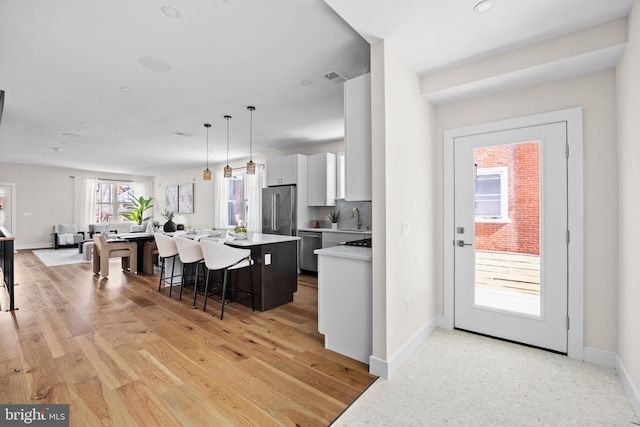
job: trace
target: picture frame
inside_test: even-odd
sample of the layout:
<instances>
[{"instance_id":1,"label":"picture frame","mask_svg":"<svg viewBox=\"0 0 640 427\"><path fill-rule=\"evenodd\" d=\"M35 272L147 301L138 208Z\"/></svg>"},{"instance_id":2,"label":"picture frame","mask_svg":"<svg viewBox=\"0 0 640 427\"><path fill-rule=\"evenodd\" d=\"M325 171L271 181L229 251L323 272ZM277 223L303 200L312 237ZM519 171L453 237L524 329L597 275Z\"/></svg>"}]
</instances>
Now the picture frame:
<instances>
[{"instance_id":1,"label":"picture frame","mask_svg":"<svg viewBox=\"0 0 640 427\"><path fill-rule=\"evenodd\" d=\"M178 208L180 214L189 214L194 213L194 199L193 195L194 183L187 183L179 185L179 195Z\"/></svg>"},{"instance_id":2,"label":"picture frame","mask_svg":"<svg viewBox=\"0 0 640 427\"><path fill-rule=\"evenodd\" d=\"M178 185L166 185L166 210L174 213L178 213L179 202L178 197Z\"/></svg>"}]
</instances>

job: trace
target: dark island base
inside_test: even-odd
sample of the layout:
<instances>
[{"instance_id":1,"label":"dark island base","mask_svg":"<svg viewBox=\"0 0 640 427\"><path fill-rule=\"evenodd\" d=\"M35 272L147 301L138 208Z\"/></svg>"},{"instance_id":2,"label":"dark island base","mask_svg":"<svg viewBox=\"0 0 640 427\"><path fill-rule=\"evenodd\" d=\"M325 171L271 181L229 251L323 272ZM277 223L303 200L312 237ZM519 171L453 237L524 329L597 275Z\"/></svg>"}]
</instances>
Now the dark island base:
<instances>
[{"instance_id":1,"label":"dark island base","mask_svg":"<svg viewBox=\"0 0 640 427\"><path fill-rule=\"evenodd\" d=\"M293 301L294 294L297 290L297 241L289 241L270 244L251 246L251 255L254 261L253 270L254 289L256 310L265 311ZM250 287L249 268L245 268L232 272L230 286L249 291ZM233 301L251 308L251 298L245 294L239 292L231 296ZM248 247L233 244L233 242L227 242L228 245L245 249ZM271 260L269 265L265 265L265 258L270 255Z\"/></svg>"}]
</instances>

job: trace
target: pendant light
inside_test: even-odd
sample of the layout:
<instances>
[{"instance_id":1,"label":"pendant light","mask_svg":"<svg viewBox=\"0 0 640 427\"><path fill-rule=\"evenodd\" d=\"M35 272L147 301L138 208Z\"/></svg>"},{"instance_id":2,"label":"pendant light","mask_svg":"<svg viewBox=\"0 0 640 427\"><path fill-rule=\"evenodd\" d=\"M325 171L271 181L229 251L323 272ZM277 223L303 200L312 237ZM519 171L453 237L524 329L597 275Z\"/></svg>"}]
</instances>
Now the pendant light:
<instances>
[{"instance_id":1,"label":"pendant light","mask_svg":"<svg viewBox=\"0 0 640 427\"><path fill-rule=\"evenodd\" d=\"M206 128L207 138L207 151L206 155L207 159L207 166L203 173L203 180L211 180L211 172L209 169L209 158L208 160L209 154L209 143L208 139L209 129L211 126L211 124L205 123L204 126Z\"/></svg>"},{"instance_id":2,"label":"pendant light","mask_svg":"<svg viewBox=\"0 0 640 427\"><path fill-rule=\"evenodd\" d=\"M227 122L227 164L224 168L224 177L227 178L231 178L232 176L232 169L228 164L229 143L229 120L233 117L226 115L228 116L224 116Z\"/></svg>"},{"instance_id":3,"label":"pendant light","mask_svg":"<svg viewBox=\"0 0 640 427\"><path fill-rule=\"evenodd\" d=\"M247 164L246 169L246 173L250 175L255 175L255 170L256 166L252 159L252 125L253 111L255 111L255 107L253 106L248 106L247 108L250 112L250 160Z\"/></svg>"}]
</instances>

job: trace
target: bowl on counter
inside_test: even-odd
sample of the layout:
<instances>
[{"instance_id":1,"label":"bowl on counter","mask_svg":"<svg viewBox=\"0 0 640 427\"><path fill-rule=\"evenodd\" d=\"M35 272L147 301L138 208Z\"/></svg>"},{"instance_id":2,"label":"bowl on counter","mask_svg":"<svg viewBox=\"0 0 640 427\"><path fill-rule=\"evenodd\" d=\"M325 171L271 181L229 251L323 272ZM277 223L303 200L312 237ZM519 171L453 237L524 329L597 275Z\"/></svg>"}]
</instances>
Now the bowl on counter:
<instances>
[{"instance_id":1,"label":"bowl on counter","mask_svg":"<svg viewBox=\"0 0 640 427\"><path fill-rule=\"evenodd\" d=\"M220 230L208 230L207 233L208 236L211 237L220 237L222 233L222 231Z\"/></svg>"},{"instance_id":2,"label":"bowl on counter","mask_svg":"<svg viewBox=\"0 0 640 427\"><path fill-rule=\"evenodd\" d=\"M243 240L247 239L247 233L245 232L230 232L228 233L232 236L237 240Z\"/></svg>"}]
</instances>

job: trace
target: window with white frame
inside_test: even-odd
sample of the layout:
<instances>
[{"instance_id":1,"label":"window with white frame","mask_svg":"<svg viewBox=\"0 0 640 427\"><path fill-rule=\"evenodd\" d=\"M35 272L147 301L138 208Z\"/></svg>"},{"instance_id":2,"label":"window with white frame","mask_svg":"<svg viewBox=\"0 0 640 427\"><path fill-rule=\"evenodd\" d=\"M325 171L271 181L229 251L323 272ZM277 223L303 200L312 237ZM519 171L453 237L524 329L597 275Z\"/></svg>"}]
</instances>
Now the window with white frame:
<instances>
[{"instance_id":1,"label":"window with white frame","mask_svg":"<svg viewBox=\"0 0 640 427\"><path fill-rule=\"evenodd\" d=\"M228 208L228 226L247 226L249 207L248 194L245 176L245 171L234 171L232 177L228 179L228 200L227 204Z\"/></svg>"},{"instance_id":2,"label":"window with white frame","mask_svg":"<svg viewBox=\"0 0 640 427\"><path fill-rule=\"evenodd\" d=\"M476 172L474 202L475 217L477 222L504 221L508 221L508 166L503 167L481 168L477 168Z\"/></svg>"},{"instance_id":3,"label":"window with white frame","mask_svg":"<svg viewBox=\"0 0 640 427\"><path fill-rule=\"evenodd\" d=\"M127 183L98 181L96 189L96 222L127 222L128 220L122 217L121 213L127 211L130 207L134 206L130 199L135 197L133 183Z\"/></svg>"}]
</instances>

